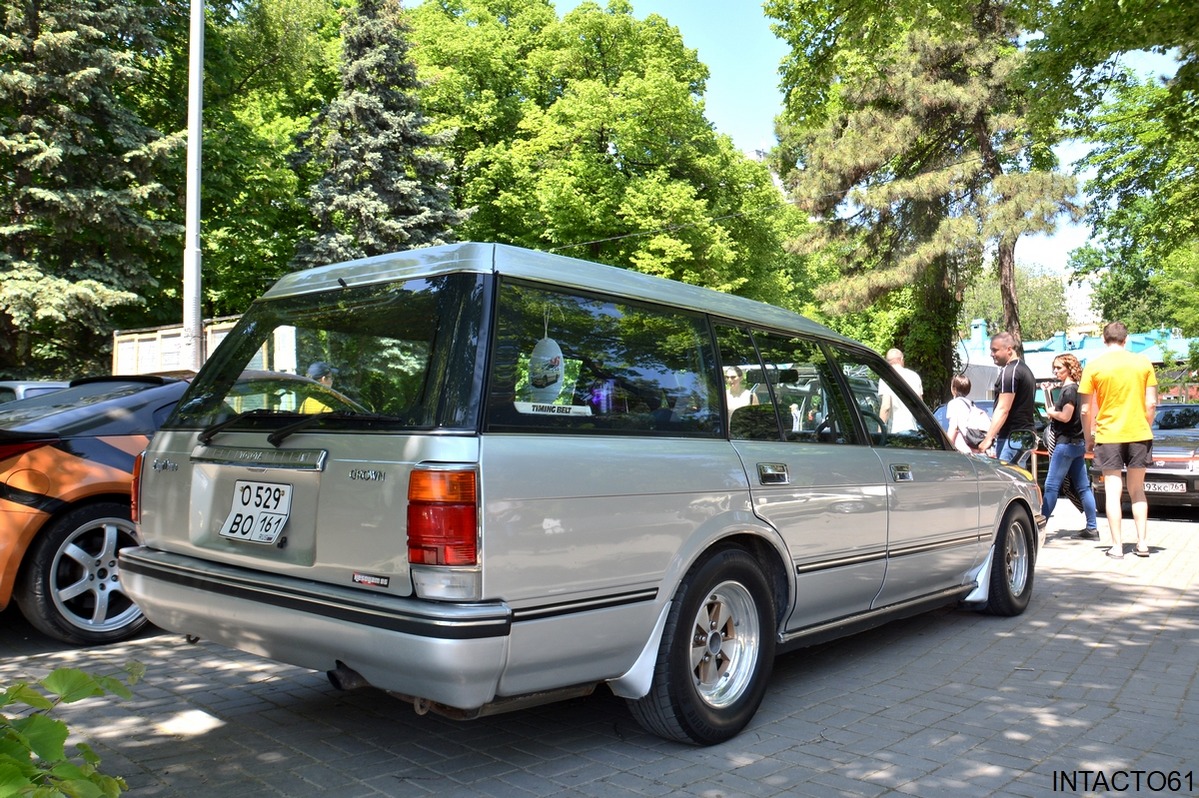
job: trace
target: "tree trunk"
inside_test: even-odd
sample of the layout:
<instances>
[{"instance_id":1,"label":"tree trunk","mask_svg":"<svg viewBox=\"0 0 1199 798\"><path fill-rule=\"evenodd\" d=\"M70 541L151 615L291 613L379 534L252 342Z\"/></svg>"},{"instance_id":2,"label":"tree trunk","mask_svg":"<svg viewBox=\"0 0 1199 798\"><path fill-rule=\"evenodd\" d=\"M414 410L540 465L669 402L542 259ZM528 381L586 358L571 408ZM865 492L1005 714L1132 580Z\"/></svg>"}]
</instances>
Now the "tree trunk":
<instances>
[{"instance_id":1,"label":"tree trunk","mask_svg":"<svg viewBox=\"0 0 1199 798\"><path fill-rule=\"evenodd\" d=\"M1023 357L1023 350L1018 300L1015 284L1015 256L1016 236L1003 236L998 243L996 256L1001 298L1003 309L1003 322L1004 330L1012 335L1017 343L1017 350Z\"/></svg>"}]
</instances>

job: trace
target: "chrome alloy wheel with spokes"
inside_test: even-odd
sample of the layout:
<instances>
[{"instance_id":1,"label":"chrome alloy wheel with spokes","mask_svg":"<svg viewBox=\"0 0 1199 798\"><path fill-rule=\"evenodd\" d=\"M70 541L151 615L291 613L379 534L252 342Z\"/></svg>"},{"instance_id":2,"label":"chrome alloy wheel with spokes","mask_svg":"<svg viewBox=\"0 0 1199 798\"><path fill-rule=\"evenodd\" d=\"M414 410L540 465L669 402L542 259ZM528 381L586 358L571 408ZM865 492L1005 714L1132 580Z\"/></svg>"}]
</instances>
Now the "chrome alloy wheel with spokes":
<instances>
[{"instance_id":1,"label":"chrome alloy wheel with spokes","mask_svg":"<svg viewBox=\"0 0 1199 798\"><path fill-rule=\"evenodd\" d=\"M646 729L665 738L695 744L712 745L732 738L751 721L765 694L774 659L776 611L773 592L762 563L742 547L732 545L711 552L692 567L680 584L672 600L655 665L653 683L647 696L627 702L633 715Z\"/></svg>"},{"instance_id":2,"label":"chrome alloy wheel with spokes","mask_svg":"<svg viewBox=\"0 0 1199 798\"><path fill-rule=\"evenodd\" d=\"M726 581L716 586L695 616L691 656L695 687L702 700L713 708L722 708L741 697L753 675L760 653L761 629L755 604L746 587L738 582Z\"/></svg>"},{"instance_id":3,"label":"chrome alloy wheel with spokes","mask_svg":"<svg viewBox=\"0 0 1199 798\"><path fill-rule=\"evenodd\" d=\"M138 631L146 622L142 612L121 586L118 554L121 549L139 544L136 529L130 518L128 505L108 502L74 508L41 530L27 553L15 596L22 612L33 625L46 634L67 642L86 644L114 642Z\"/></svg>"}]
</instances>

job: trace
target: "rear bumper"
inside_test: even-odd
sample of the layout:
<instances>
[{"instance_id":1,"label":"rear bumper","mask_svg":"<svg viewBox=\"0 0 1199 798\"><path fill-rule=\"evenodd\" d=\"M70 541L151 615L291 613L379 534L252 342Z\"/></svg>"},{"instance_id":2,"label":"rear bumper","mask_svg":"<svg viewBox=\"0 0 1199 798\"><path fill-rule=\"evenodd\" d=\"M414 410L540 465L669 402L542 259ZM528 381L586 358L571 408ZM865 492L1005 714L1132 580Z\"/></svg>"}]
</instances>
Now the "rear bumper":
<instances>
[{"instance_id":1,"label":"rear bumper","mask_svg":"<svg viewBox=\"0 0 1199 798\"><path fill-rule=\"evenodd\" d=\"M378 594L218 564L139 546L120 553L122 584L153 624L168 630L212 640L236 649L299 666L327 672L345 664L376 687L462 709L476 709L493 700L507 657L512 614L504 604L449 604Z\"/></svg>"}]
</instances>

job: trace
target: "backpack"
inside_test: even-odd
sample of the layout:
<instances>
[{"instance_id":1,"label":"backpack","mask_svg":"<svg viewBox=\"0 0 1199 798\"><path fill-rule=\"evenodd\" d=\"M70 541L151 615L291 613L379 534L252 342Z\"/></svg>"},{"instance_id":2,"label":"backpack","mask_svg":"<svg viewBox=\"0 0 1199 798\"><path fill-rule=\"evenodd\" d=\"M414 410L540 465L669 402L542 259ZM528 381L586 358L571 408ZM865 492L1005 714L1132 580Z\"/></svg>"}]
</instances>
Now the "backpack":
<instances>
[{"instance_id":1,"label":"backpack","mask_svg":"<svg viewBox=\"0 0 1199 798\"><path fill-rule=\"evenodd\" d=\"M966 418L964 428L960 430L964 440L973 449L977 449L987 435L991 423L991 419L987 412L968 400L964 400L970 403L970 409Z\"/></svg>"}]
</instances>

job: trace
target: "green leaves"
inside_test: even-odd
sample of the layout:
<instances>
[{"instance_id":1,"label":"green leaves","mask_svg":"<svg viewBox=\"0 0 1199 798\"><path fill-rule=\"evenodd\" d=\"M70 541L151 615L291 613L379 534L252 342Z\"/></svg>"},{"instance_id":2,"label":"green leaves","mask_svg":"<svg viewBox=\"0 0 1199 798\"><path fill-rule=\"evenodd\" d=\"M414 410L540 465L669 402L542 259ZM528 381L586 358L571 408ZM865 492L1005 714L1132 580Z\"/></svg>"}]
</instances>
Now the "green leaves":
<instances>
[{"instance_id":1,"label":"green leaves","mask_svg":"<svg viewBox=\"0 0 1199 798\"><path fill-rule=\"evenodd\" d=\"M469 240L497 240L600 261L798 307L810 300L810 281L795 278L804 270L805 257L782 253L785 236L807 222L782 199L767 168L736 151L729 139L716 133L704 115L703 94L709 70L665 18L653 14L639 21L628 2L584 3L558 20L545 0L426 0L411 13L416 57L426 85L421 89L425 108L452 137L445 150L456 159L453 190L462 206L472 209L459 234Z\"/></svg>"},{"instance_id":2,"label":"green leaves","mask_svg":"<svg viewBox=\"0 0 1199 798\"><path fill-rule=\"evenodd\" d=\"M65 745L70 733L65 723L49 715L56 707L111 693L127 699L131 694L129 688L144 676L144 666L133 661L125 666L125 680L109 676L94 676L78 669L60 668L34 684L20 682L10 686L0 693L0 795L63 796L75 798L114 798L127 787L122 779L104 774L99 769L100 759L90 747L81 743L76 746L76 761L66 750Z\"/></svg>"},{"instance_id":3,"label":"green leaves","mask_svg":"<svg viewBox=\"0 0 1199 798\"><path fill-rule=\"evenodd\" d=\"M344 26L340 93L313 122L301 141L300 159L320 174L305 203L315 219L316 236L301 241L292 265L307 267L450 241L461 216L453 207L445 181L448 165L433 149L440 141L428 132L417 94L416 68L409 53L408 28L398 4L382 0L360 0Z\"/></svg>"}]
</instances>

